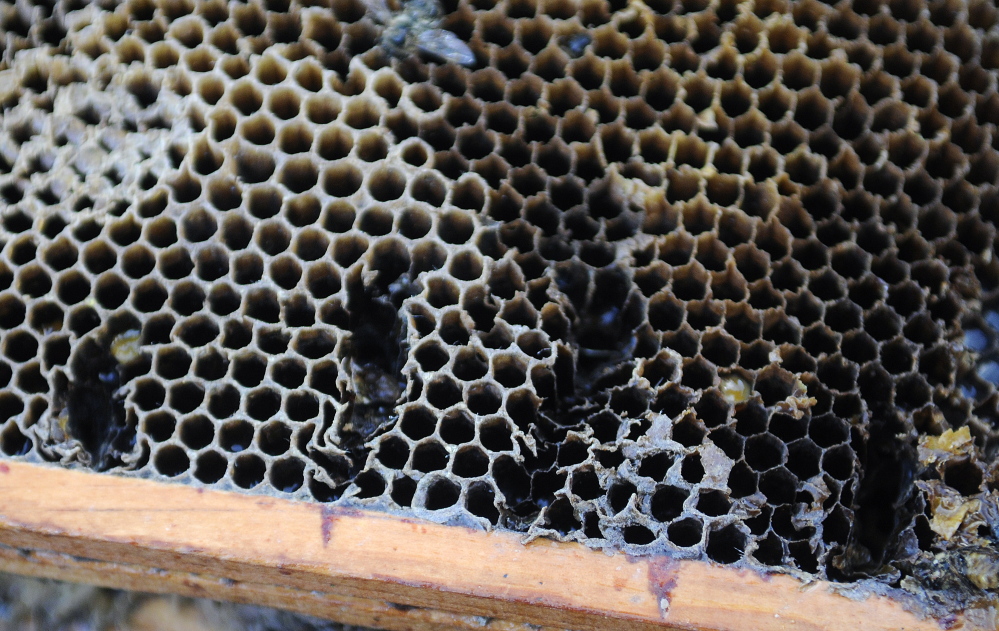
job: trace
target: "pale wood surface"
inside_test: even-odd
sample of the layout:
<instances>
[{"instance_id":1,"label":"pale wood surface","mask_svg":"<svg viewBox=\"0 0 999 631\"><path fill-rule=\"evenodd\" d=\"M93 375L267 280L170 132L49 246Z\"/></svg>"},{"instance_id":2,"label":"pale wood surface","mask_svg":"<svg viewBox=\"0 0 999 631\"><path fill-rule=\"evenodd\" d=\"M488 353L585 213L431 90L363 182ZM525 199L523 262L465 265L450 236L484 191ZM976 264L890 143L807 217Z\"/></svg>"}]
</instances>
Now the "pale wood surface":
<instances>
[{"instance_id":1,"label":"pale wood surface","mask_svg":"<svg viewBox=\"0 0 999 631\"><path fill-rule=\"evenodd\" d=\"M423 608L406 607L383 601L302 590L275 585L263 585L230 580L214 576L162 570L150 571L151 568L121 563L96 561L53 552L12 548L0 545L0 568L9 572L36 577L57 579L137 592L176 594L193 598L204 598L285 609L294 612L338 621L345 624L368 626L395 631L441 631L448 628L457 631L557 631L546 627L541 628L494 619L464 615Z\"/></svg>"},{"instance_id":2,"label":"pale wood surface","mask_svg":"<svg viewBox=\"0 0 999 631\"><path fill-rule=\"evenodd\" d=\"M458 626L491 620L578 629L703 629L707 630L848 629L926 631L942 628L936 621L919 618L889 599L873 597L858 602L833 593L827 583L804 584L788 576L769 576L710 564L609 555L580 546L541 540L524 545L516 533L475 531L377 513L173 485L17 463L0 463L0 544L54 553L33 555L56 567L64 554L105 563L103 569L80 562L74 565L75 579L128 587L107 578L120 570L141 589L178 592L282 607L356 624L376 624L388 628L434 628L432 620L391 621L396 614L424 610L425 616L459 614ZM0 569L26 570L9 555L0 555ZM387 603L421 608L410 611Z\"/></svg>"}]
</instances>

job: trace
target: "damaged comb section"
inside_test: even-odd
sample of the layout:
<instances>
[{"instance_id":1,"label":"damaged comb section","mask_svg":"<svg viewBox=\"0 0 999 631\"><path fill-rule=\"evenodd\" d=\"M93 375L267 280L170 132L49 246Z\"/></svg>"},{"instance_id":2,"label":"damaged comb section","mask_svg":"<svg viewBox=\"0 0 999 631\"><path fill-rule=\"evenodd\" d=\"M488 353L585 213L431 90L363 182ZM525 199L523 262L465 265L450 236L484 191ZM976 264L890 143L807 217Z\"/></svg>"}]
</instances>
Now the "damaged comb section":
<instances>
[{"instance_id":1,"label":"damaged comb section","mask_svg":"<svg viewBox=\"0 0 999 631\"><path fill-rule=\"evenodd\" d=\"M79 461L98 472L114 467L132 467L141 463L127 462L123 459L133 460L136 455L143 457L142 453L135 454L136 432L135 415L126 413L126 401L130 381L136 376L149 370L150 358L142 353L140 330L129 329L115 335L106 333L90 336L79 343L69 365L69 372L55 375L55 422L50 427L51 434L47 442L52 454L64 462Z\"/></svg>"}]
</instances>

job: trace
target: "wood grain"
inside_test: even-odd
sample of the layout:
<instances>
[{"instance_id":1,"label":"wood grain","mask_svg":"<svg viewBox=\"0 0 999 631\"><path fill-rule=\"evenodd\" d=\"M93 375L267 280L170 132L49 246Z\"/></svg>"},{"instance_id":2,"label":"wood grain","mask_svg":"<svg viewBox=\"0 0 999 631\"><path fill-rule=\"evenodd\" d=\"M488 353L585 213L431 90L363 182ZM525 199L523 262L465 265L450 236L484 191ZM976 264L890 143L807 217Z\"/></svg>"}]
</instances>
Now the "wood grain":
<instances>
[{"instance_id":1,"label":"wood grain","mask_svg":"<svg viewBox=\"0 0 999 631\"><path fill-rule=\"evenodd\" d=\"M0 544L118 565L88 572L91 577L121 568L144 574L143 589L152 589L158 575L164 590L174 590L191 576L211 577L199 583L209 596L297 609L328 618L402 629L370 613L349 617L345 610L378 606L402 612L408 606L446 614L575 629L603 630L702 629L708 630L849 629L928 631L942 628L935 620L921 619L887 598L873 597L858 602L833 593L826 582L805 585L788 576L769 576L706 563L609 555L577 545L541 540L524 545L517 533L489 533L377 513L247 495L17 463L0 463ZM24 571L25 567L0 554L0 567ZM244 585L244 595L209 585ZM76 566L75 580L92 580L83 566Z\"/></svg>"},{"instance_id":2,"label":"wood grain","mask_svg":"<svg viewBox=\"0 0 999 631\"><path fill-rule=\"evenodd\" d=\"M441 631L445 629L457 631L556 631L550 628L534 626L416 607L401 606L395 603L278 586L246 583L214 576L162 570L122 563L96 561L54 552L11 548L0 544L0 567L9 572L30 576L91 584L137 592L176 594L193 598L205 598L284 609L311 616L333 619L345 624L368 626L395 631Z\"/></svg>"}]
</instances>

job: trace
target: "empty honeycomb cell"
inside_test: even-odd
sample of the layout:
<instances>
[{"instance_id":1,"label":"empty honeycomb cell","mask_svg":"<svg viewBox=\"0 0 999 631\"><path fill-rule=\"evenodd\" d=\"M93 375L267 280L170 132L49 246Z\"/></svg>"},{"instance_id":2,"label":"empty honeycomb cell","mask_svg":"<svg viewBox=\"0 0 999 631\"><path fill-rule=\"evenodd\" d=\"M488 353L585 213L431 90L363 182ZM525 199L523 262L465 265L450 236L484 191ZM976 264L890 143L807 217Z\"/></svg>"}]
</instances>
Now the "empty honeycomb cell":
<instances>
[{"instance_id":1,"label":"empty honeycomb cell","mask_svg":"<svg viewBox=\"0 0 999 631\"><path fill-rule=\"evenodd\" d=\"M449 458L448 452L443 446L436 442L432 441L426 441L416 446L413 452L412 461L413 468L424 473L444 469L447 465Z\"/></svg>"},{"instance_id":2,"label":"empty honeycomb cell","mask_svg":"<svg viewBox=\"0 0 999 631\"><path fill-rule=\"evenodd\" d=\"M317 417L319 414L319 402L316 396L306 392L290 394L285 401L284 410L290 420L301 423Z\"/></svg>"},{"instance_id":3,"label":"empty honeycomb cell","mask_svg":"<svg viewBox=\"0 0 999 631\"><path fill-rule=\"evenodd\" d=\"M467 405L469 410L475 414L486 415L496 412L499 408L502 402L502 395L497 387L489 383L475 384L468 388L467 393Z\"/></svg>"},{"instance_id":4,"label":"empty honeycomb cell","mask_svg":"<svg viewBox=\"0 0 999 631\"><path fill-rule=\"evenodd\" d=\"M219 380L225 376L228 370L229 362L226 357L215 349L211 349L197 357L194 370L194 374L203 379L211 381Z\"/></svg>"},{"instance_id":5,"label":"empty honeycomb cell","mask_svg":"<svg viewBox=\"0 0 999 631\"><path fill-rule=\"evenodd\" d=\"M263 103L263 97L259 90L251 83L247 81L242 81L233 85L230 89L228 93L231 104L244 115L248 116L258 111L261 107ZM258 121L266 120L258 117Z\"/></svg>"},{"instance_id":6,"label":"empty honeycomb cell","mask_svg":"<svg viewBox=\"0 0 999 631\"><path fill-rule=\"evenodd\" d=\"M289 190L294 193L303 193L315 186L318 180L318 171L311 161L303 159L294 158L287 161L283 167L279 177L280 182Z\"/></svg>"},{"instance_id":7,"label":"empty honeycomb cell","mask_svg":"<svg viewBox=\"0 0 999 631\"><path fill-rule=\"evenodd\" d=\"M238 410L240 400L238 392L235 388L230 386L217 389L210 394L208 405L209 412L218 419L223 419L233 415ZM225 449L227 444L237 444L234 442L227 442L220 439L220 443Z\"/></svg>"},{"instance_id":8,"label":"empty honeycomb cell","mask_svg":"<svg viewBox=\"0 0 999 631\"><path fill-rule=\"evenodd\" d=\"M171 445L164 445L158 449L154 457L154 465L159 473L165 476L174 477L186 472L190 466L190 461L188 456L182 448Z\"/></svg>"},{"instance_id":9,"label":"empty honeycomb cell","mask_svg":"<svg viewBox=\"0 0 999 631\"><path fill-rule=\"evenodd\" d=\"M236 161L237 173L242 180L249 183L258 183L268 181L274 173L275 167L275 163L272 157L266 153L250 149L239 152L236 157Z\"/></svg>"},{"instance_id":10,"label":"empty honeycomb cell","mask_svg":"<svg viewBox=\"0 0 999 631\"><path fill-rule=\"evenodd\" d=\"M838 446L828 450L823 454L821 464L823 470L835 479L840 480L848 479L853 474L854 460L854 455L851 449L845 446Z\"/></svg>"},{"instance_id":11,"label":"empty honeycomb cell","mask_svg":"<svg viewBox=\"0 0 999 631\"><path fill-rule=\"evenodd\" d=\"M217 210L222 211L231 210L240 206L242 202L242 195L240 187L233 181L226 179L219 178L210 180L207 192L208 196L208 200Z\"/></svg>"},{"instance_id":12,"label":"empty honeycomb cell","mask_svg":"<svg viewBox=\"0 0 999 631\"><path fill-rule=\"evenodd\" d=\"M17 265L23 265L35 259L37 247L33 239L27 237L14 242L9 246L8 255L12 261Z\"/></svg>"},{"instance_id":13,"label":"empty honeycomb cell","mask_svg":"<svg viewBox=\"0 0 999 631\"><path fill-rule=\"evenodd\" d=\"M335 261L342 267L347 268L363 256L367 252L369 243L366 239L358 236L349 235L337 239L333 244L333 256Z\"/></svg>"},{"instance_id":14,"label":"empty honeycomb cell","mask_svg":"<svg viewBox=\"0 0 999 631\"><path fill-rule=\"evenodd\" d=\"M335 363L323 363L318 365L314 365L310 373L310 379L309 386L316 390L332 396L337 397L339 393L336 384L337 369Z\"/></svg>"},{"instance_id":15,"label":"empty honeycomb cell","mask_svg":"<svg viewBox=\"0 0 999 631\"><path fill-rule=\"evenodd\" d=\"M341 281L338 273L334 267L324 263L312 265L309 269L306 282L309 292L315 297L321 299L326 298L338 292L341 287Z\"/></svg>"},{"instance_id":16,"label":"empty honeycomb cell","mask_svg":"<svg viewBox=\"0 0 999 631\"><path fill-rule=\"evenodd\" d=\"M492 486L486 483L472 483L466 492L466 506L470 513L477 516L485 518L495 525L499 519L499 512L496 508L495 503L496 503L495 492Z\"/></svg>"},{"instance_id":17,"label":"empty honeycomb cell","mask_svg":"<svg viewBox=\"0 0 999 631\"><path fill-rule=\"evenodd\" d=\"M208 297L208 305L210 310L217 315L228 315L236 311L240 305L240 298L234 289L227 284L218 284L212 288L211 292Z\"/></svg>"},{"instance_id":18,"label":"empty honeycomb cell","mask_svg":"<svg viewBox=\"0 0 999 631\"><path fill-rule=\"evenodd\" d=\"M326 253L329 247L330 241L322 232L311 229L306 229L298 234L292 247L294 254L300 259L304 261L313 261L322 258Z\"/></svg>"},{"instance_id":19,"label":"empty honeycomb cell","mask_svg":"<svg viewBox=\"0 0 999 631\"><path fill-rule=\"evenodd\" d=\"M23 401L13 394L9 392L4 392L2 398L0 398L0 411L4 416L5 421L18 415L24 410L24 405Z\"/></svg>"},{"instance_id":20,"label":"empty honeycomb cell","mask_svg":"<svg viewBox=\"0 0 999 631\"><path fill-rule=\"evenodd\" d=\"M315 323L315 308L303 295L294 295L285 302L284 306L284 316L287 324L294 327L305 326L310 326Z\"/></svg>"},{"instance_id":21,"label":"empty honeycomb cell","mask_svg":"<svg viewBox=\"0 0 999 631\"><path fill-rule=\"evenodd\" d=\"M35 357L38 349L38 342L35 337L25 331L14 331L6 335L3 344L3 354L14 362L26 362Z\"/></svg>"},{"instance_id":22,"label":"empty honeycomb cell","mask_svg":"<svg viewBox=\"0 0 999 631\"><path fill-rule=\"evenodd\" d=\"M307 371L304 363L293 359L284 359L274 364L271 370L271 375L275 382L289 389L294 389L300 386L304 383ZM247 364L248 369L258 368L262 365ZM259 383L259 378L255 381Z\"/></svg>"},{"instance_id":23,"label":"empty honeycomb cell","mask_svg":"<svg viewBox=\"0 0 999 631\"><path fill-rule=\"evenodd\" d=\"M140 278L150 273L155 266L155 257L148 249L140 245L136 245L126 250L122 253L121 261L122 269L126 274L132 278Z\"/></svg>"},{"instance_id":24,"label":"empty honeycomb cell","mask_svg":"<svg viewBox=\"0 0 999 631\"><path fill-rule=\"evenodd\" d=\"M31 327L37 331L43 333L47 333L60 330L62 328L64 319L64 312L57 304L50 302L41 302L32 307L28 320Z\"/></svg>"},{"instance_id":25,"label":"empty honeycomb cell","mask_svg":"<svg viewBox=\"0 0 999 631\"><path fill-rule=\"evenodd\" d=\"M326 169L323 175L323 186L325 191L329 194L336 197L348 197L357 191L361 186L363 177L360 171L355 167L348 165L338 165Z\"/></svg>"},{"instance_id":26,"label":"empty honeycomb cell","mask_svg":"<svg viewBox=\"0 0 999 631\"><path fill-rule=\"evenodd\" d=\"M184 444L192 449L201 449L212 443L215 433L215 428L213 423L205 416L198 415L183 420L180 424L180 430L179 435Z\"/></svg>"},{"instance_id":27,"label":"empty honeycomb cell","mask_svg":"<svg viewBox=\"0 0 999 631\"><path fill-rule=\"evenodd\" d=\"M236 356L233 360L232 376L237 382L246 387L253 387L260 384L263 379L267 364L266 359L254 354L245 354L247 355Z\"/></svg>"},{"instance_id":28,"label":"empty honeycomb cell","mask_svg":"<svg viewBox=\"0 0 999 631\"><path fill-rule=\"evenodd\" d=\"M0 295L0 328L8 329L12 329L18 326L25 321L27 309L24 303L12 294L6 293Z\"/></svg>"},{"instance_id":29,"label":"empty honeycomb cell","mask_svg":"<svg viewBox=\"0 0 999 631\"><path fill-rule=\"evenodd\" d=\"M6 456L22 456L30 451L32 444L31 440L20 431L16 424L8 423L5 428L0 434L0 449Z\"/></svg>"},{"instance_id":30,"label":"empty honeycomb cell","mask_svg":"<svg viewBox=\"0 0 999 631\"><path fill-rule=\"evenodd\" d=\"M272 486L277 489L286 493L292 493L301 488L304 482L304 471L305 467L304 463L295 458L284 458L273 463L270 468L269 476L269 480Z\"/></svg>"},{"instance_id":31,"label":"empty honeycomb cell","mask_svg":"<svg viewBox=\"0 0 999 631\"><path fill-rule=\"evenodd\" d=\"M456 504L460 496L461 487L455 483L443 477L428 477L429 482L425 485L426 493L424 505L428 510L438 510L448 508Z\"/></svg>"},{"instance_id":32,"label":"empty honeycomb cell","mask_svg":"<svg viewBox=\"0 0 999 631\"><path fill-rule=\"evenodd\" d=\"M116 256L112 248L103 241L94 241L83 249L83 262L88 271L94 274L98 274L111 268L116 263Z\"/></svg>"},{"instance_id":33,"label":"empty honeycomb cell","mask_svg":"<svg viewBox=\"0 0 999 631\"><path fill-rule=\"evenodd\" d=\"M175 410L182 413L187 413L192 411L200 405L204 396L203 388L197 384L189 382L182 382L171 387L168 396L168 404Z\"/></svg>"},{"instance_id":34,"label":"empty honeycomb cell","mask_svg":"<svg viewBox=\"0 0 999 631\"><path fill-rule=\"evenodd\" d=\"M430 435L435 431L437 424L436 416L433 412L422 407L414 407L403 413L401 421L401 431L413 440L418 440L426 437Z\"/></svg>"},{"instance_id":35,"label":"empty honeycomb cell","mask_svg":"<svg viewBox=\"0 0 999 631\"><path fill-rule=\"evenodd\" d=\"M698 545L702 542L703 534L703 526L701 521L693 517L689 517L672 522L669 526L667 531L670 541L679 547L690 547Z\"/></svg>"},{"instance_id":36,"label":"empty honeycomb cell","mask_svg":"<svg viewBox=\"0 0 999 631\"><path fill-rule=\"evenodd\" d=\"M342 117L345 124L354 129L366 129L378 124L380 116L379 108L373 102L361 99L354 99L348 101L347 105L344 110ZM291 118L288 115L282 116L282 114L289 114L294 115L294 113L288 111L288 106L286 103L284 108L274 112L281 118ZM296 99L295 113L297 113L297 97L292 97ZM294 94L290 92L286 92L290 96Z\"/></svg>"},{"instance_id":37,"label":"empty honeycomb cell","mask_svg":"<svg viewBox=\"0 0 999 631\"><path fill-rule=\"evenodd\" d=\"M275 134L275 128L272 122L264 116L259 115L244 119L240 124L240 135L249 142L256 145L268 145L274 140Z\"/></svg>"},{"instance_id":38,"label":"empty honeycomb cell","mask_svg":"<svg viewBox=\"0 0 999 631\"><path fill-rule=\"evenodd\" d=\"M645 526L639 525L630 525L625 527L622 533L622 537L626 543L637 545L645 545L653 542L656 538L655 534Z\"/></svg>"},{"instance_id":39,"label":"empty honeycomb cell","mask_svg":"<svg viewBox=\"0 0 999 631\"><path fill-rule=\"evenodd\" d=\"M417 348L414 355L420 366L425 371L430 372L438 370L444 366L449 360L449 356L446 350L434 342L428 342Z\"/></svg>"},{"instance_id":40,"label":"empty honeycomb cell","mask_svg":"<svg viewBox=\"0 0 999 631\"><path fill-rule=\"evenodd\" d=\"M211 121L212 137L215 141L220 142L232 137L236 131L237 125L237 120L236 116L232 111L221 109L212 114Z\"/></svg>"},{"instance_id":41,"label":"empty honeycomb cell","mask_svg":"<svg viewBox=\"0 0 999 631\"><path fill-rule=\"evenodd\" d=\"M759 486L760 491L765 495L770 503L775 505L789 502L793 500L795 496L795 489L798 482L796 477L784 467L776 467L765 472L760 475Z\"/></svg>"},{"instance_id":42,"label":"empty honeycomb cell","mask_svg":"<svg viewBox=\"0 0 999 631\"><path fill-rule=\"evenodd\" d=\"M298 115L301 105L298 95L293 91L286 88L282 88L272 92L269 97L268 108L274 115L283 120L288 120Z\"/></svg>"},{"instance_id":43,"label":"empty honeycomb cell","mask_svg":"<svg viewBox=\"0 0 999 631\"><path fill-rule=\"evenodd\" d=\"M403 440L398 438L393 437L382 441L379 447L378 458L385 466L395 469L403 469L409 459L410 453L409 445Z\"/></svg>"},{"instance_id":44,"label":"empty honeycomb cell","mask_svg":"<svg viewBox=\"0 0 999 631\"><path fill-rule=\"evenodd\" d=\"M324 228L331 232L340 233L348 231L353 225L356 218L356 212L353 206L346 202L334 202L328 206L323 212L322 222Z\"/></svg>"},{"instance_id":45,"label":"empty honeycomb cell","mask_svg":"<svg viewBox=\"0 0 999 631\"><path fill-rule=\"evenodd\" d=\"M487 473L489 465L489 458L483 451L476 447L468 447L458 451L451 466L451 471L456 475L465 478L479 477Z\"/></svg>"},{"instance_id":46,"label":"empty honeycomb cell","mask_svg":"<svg viewBox=\"0 0 999 631\"><path fill-rule=\"evenodd\" d=\"M391 496L393 501L400 506L407 507L412 504L412 500L416 492L417 487L417 483L409 477L403 477L394 479L392 486Z\"/></svg>"},{"instance_id":47,"label":"empty honeycomb cell","mask_svg":"<svg viewBox=\"0 0 999 631\"><path fill-rule=\"evenodd\" d=\"M292 124L282 128L278 140L278 145L281 151L288 154L293 154L307 152L310 150L313 144L313 133L305 124Z\"/></svg>"},{"instance_id":48,"label":"empty honeycomb cell","mask_svg":"<svg viewBox=\"0 0 999 631\"><path fill-rule=\"evenodd\" d=\"M786 456L783 442L771 434L766 433L749 437L745 444L746 462L757 471L764 471L782 463Z\"/></svg>"},{"instance_id":49,"label":"empty honeycomb cell","mask_svg":"<svg viewBox=\"0 0 999 631\"><path fill-rule=\"evenodd\" d=\"M336 119L340 113L340 105L339 101L325 97L310 96L306 99L305 108L306 117L313 123L320 125L325 125L330 123Z\"/></svg>"},{"instance_id":50,"label":"empty honeycomb cell","mask_svg":"<svg viewBox=\"0 0 999 631\"><path fill-rule=\"evenodd\" d=\"M368 189L372 196L377 200L382 202L397 199L401 196L405 188L406 182L405 177L397 171L389 170L384 170L373 173L368 182Z\"/></svg>"},{"instance_id":51,"label":"empty honeycomb cell","mask_svg":"<svg viewBox=\"0 0 999 631\"><path fill-rule=\"evenodd\" d=\"M231 473L233 481L237 486L247 489L252 488L263 482L265 476L266 466L263 460L258 456L249 453L242 454L234 459Z\"/></svg>"},{"instance_id":52,"label":"empty honeycomb cell","mask_svg":"<svg viewBox=\"0 0 999 631\"><path fill-rule=\"evenodd\" d=\"M595 499L603 495L604 491L601 487L596 473L588 469L578 469L573 472L571 487L571 492L584 501Z\"/></svg>"},{"instance_id":53,"label":"empty honeycomb cell","mask_svg":"<svg viewBox=\"0 0 999 631\"><path fill-rule=\"evenodd\" d=\"M194 464L193 476L203 483L208 484L217 482L225 476L228 463L224 456L215 451L210 450L200 454Z\"/></svg>"},{"instance_id":54,"label":"empty honeycomb cell","mask_svg":"<svg viewBox=\"0 0 999 631\"><path fill-rule=\"evenodd\" d=\"M742 557L747 541L746 534L732 524L721 529L711 531L708 536L708 541L706 550L709 557L714 561L721 563L732 563L737 561Z\"/></svg>"},{"instance_id":55,"label":"empty honeycomb cell","mask_svg":"<svg viewBox=\"0 0 999 631\"><path fill-rule=\"evenodd\" d=\"M190 315L202 309L204 304L205 296L204 292L200 286L190 282L186 282L177 285L173 290L170 301L170 306L176 311L182 315Z\"/></svg>"},{"instance_id":56,"label":"empty honeycomb cell","mask_svg":"<svg viewBox=\"0 0 999 631\"><path fill-rule=\"evenodd\" d=\"M41 366L36 362L32 362L22 367L15 381L15 385L24 392L29 394L46 393L50 390L47 380L41 375Z\"/></svg>"},{"instance_id":57,"label":"empty honeycomb cell","mask_svg":"<svg viewBox=\"0 0 999 631\"><path fill-rule=\"evenodd\" d=\"M188 374L192 361L191 357L184 349L177 347L166 347L161 349L156 353L155 366L156 373L167 379L173 379L180 378Z\"/></svg>"},{"instance_id":58,"label":"empty honeycomb cell","mask_svg":"<svg viewBox=\"0 0 999 631\"><path fill-rule=\"evenodd\" d=\"M253 426L245 421L233 421L222 425L218 437L218 444L224 449L231 452L240 452L249 448L252 442L254 433Z\"/></svg>"},{"instance_id":59,"label":"empty honeycomb cell","mask_svg":"<svg viewBox=\"0 0 999 631\"><path fill-rule=\"evenodd\" d=\"M428 384L426 394L428 402L439 410L443 410L462 401L461 388L451 380L445 377L436 379Z\"/></svg>"}]
</instances>

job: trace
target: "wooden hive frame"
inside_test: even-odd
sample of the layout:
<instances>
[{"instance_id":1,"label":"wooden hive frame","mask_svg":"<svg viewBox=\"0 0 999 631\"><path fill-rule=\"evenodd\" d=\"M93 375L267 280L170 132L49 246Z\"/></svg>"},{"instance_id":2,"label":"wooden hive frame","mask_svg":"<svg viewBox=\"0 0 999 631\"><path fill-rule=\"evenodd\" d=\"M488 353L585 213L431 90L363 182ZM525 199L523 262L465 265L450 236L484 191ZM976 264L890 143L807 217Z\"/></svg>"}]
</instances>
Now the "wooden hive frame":
<instances>
[{"instance_id":1,"label":"wooden hive frame","mask_svg":"<svg viewBox=\"0 0 999 631\"><path fill-rule=\"evenodd\" d=\"M609 555L577 545L538 540L525 545L515 532L485 532L371 512L152 482L14 462L0 464L0 570L149 592L165 592L266 605L345 622L397 630L454 628L511 630L544 627L596 630L683 629L723 630L850 629L926 631L942 628L940 623L906 610L900 603L877 595L856 601L836 593L833 584L821 581L802 583L789 576L769 575L700 562Z\"/></svg>"}]
</instances>

